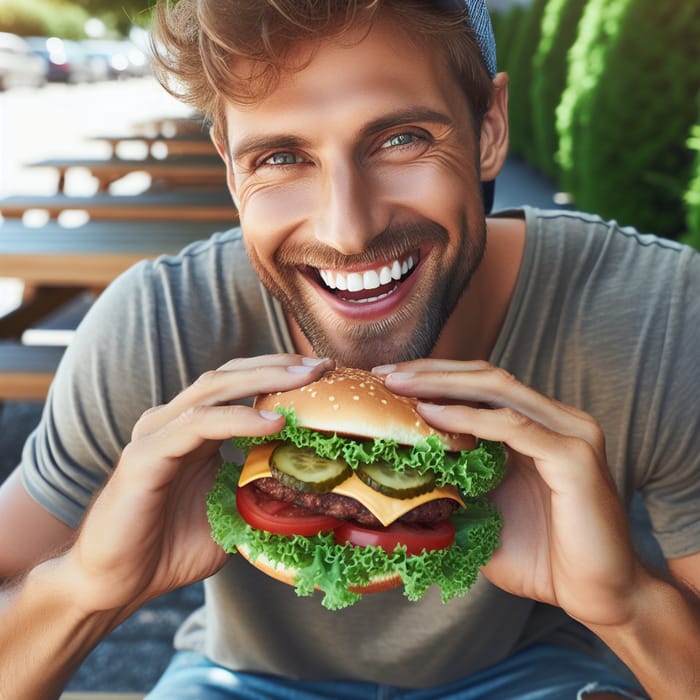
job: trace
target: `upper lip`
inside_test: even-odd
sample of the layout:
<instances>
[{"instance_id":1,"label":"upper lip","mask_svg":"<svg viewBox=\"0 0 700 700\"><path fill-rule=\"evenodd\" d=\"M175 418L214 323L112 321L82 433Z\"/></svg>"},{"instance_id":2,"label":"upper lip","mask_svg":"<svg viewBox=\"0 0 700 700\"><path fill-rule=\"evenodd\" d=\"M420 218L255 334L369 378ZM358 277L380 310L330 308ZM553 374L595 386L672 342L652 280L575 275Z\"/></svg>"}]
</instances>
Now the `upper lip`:
<instances>
[{"instance_id":1,"label":"upper lip","mask_svg":"<svg viewBox=\"0 0 700 700\"><path fill-rule=\"evenodd\" d=\"M413 269L418 261L418 254L411 254L379 263L371 267L360 270L345 270L333 268L318 268L319 275L328 288L343 291L358 292L366 290L372 290L399 280Z\"/></svg>"}]
</instances>

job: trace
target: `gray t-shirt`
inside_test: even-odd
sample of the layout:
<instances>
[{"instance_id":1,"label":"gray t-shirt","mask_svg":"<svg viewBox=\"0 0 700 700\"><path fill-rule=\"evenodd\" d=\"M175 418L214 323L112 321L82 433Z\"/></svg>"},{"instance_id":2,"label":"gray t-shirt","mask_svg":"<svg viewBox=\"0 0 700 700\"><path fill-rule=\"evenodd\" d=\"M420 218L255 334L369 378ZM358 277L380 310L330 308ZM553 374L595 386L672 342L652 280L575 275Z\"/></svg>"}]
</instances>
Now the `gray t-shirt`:
<instances>
[{"instance_id":1,"label":"gray t-shirt","mask_svg":"<svg viewBox=\"0 0 700 700\"><path fill-rule=\"evenodd\" d=\"M610 467L621 494L628 501L636 490L643 494L657 538L667 557L688 555L700 550L700 255L670 241L642 235L584 214L526 209L527 239L516 288L491 360L544 393L590 412L604 426ZM41 422L25 447L22 464L24 483L37 502L73 527L78 525L92 494L109 474L142 411L168 400L202 373L232 358L293 350L281 309L260 285L249 265L239 231L233 230L188 247L179 255L137 265L107 289L84 321L59 370ZM481 578L469 595L442 605L435 590L416 603L406 602L399 589L366 597L350 609L329 613L316 598L297 598L292 588L268 578L235 555L220 573L205 582L206 605L183 625L175 645L201 650L223 665L299 678L346 678L420 687L443 683L492 663L533 640L548 640L593 649L590 635L555 609L505 594Z\"/></svg>"}]
</instances>

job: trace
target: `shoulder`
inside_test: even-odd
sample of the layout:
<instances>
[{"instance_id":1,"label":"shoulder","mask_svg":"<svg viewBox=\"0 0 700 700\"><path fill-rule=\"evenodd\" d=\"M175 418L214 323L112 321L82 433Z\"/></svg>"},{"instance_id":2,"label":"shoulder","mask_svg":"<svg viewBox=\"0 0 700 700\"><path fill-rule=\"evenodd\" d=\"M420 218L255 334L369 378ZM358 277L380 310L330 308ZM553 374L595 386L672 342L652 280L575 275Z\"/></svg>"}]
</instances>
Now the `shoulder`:
<instances>
[{"instance_id":1,"label":"shoulder","mask_svg":"<svg viewBox=\"0 0 700 700\"><path fill-rule=\"evenodd\" d=\"M549 247L556 243L555 248L570 249L585 248L589 253L610 255L637 255L643 258L663 257L669 260L691 260L695 258L695 264L700 260L700 256L690 247L656 234L641 232L631 226L622 225L615 220L607 220L599 216L583 212L563 210L548 210L525 208L523 212L525 217L528 237L541 239Z\"/></svg>"}]
</instances>

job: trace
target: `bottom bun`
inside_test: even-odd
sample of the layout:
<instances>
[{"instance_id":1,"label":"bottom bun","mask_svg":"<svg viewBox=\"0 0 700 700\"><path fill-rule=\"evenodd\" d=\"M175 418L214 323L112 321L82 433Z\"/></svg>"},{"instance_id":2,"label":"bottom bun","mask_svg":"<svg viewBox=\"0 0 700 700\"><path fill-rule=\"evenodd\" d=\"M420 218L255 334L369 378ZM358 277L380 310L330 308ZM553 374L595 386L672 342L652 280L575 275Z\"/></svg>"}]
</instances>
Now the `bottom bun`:
<instances>
[{"instance_id":1,"label":"bottom bun","mask_svg":"<svg viewBox=\"0 0 700 700\"><path fill-rule=\"evenodd\" d=\"M266 555L262 554L255 560L251 558L249 550L245 545L237 546L238 551L248 562L267 575L281 582L296 587L296 577L297 571L293 568L272 561ZM368 584L361 586L349 586L348 590L354 593L362 594L375 593L398 587L402 584L402 579L398 573L392 574L382 574L370 579Z\"/></svg>"}]
</instances>

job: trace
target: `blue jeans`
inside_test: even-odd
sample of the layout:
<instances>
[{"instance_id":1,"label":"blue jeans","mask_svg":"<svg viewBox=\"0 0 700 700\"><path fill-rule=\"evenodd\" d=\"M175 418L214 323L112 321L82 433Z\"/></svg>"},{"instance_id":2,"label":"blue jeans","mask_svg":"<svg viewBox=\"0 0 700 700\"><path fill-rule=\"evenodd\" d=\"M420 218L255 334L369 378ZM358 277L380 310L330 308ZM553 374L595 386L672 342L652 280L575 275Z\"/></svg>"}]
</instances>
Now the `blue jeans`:
<instances>
[{"instance_id":1,"label":"blue jeans","mask_svg":"<svg viewBox=\"0 0 700 700\"><path fill-rule=\"evenodd\" d=\"M604 663L586 655L552 645L534 645L490 668L455 682L430 689L413 690L372 683L345 681L308 682L250 673L234 672L215 664L202 655L192 652L178 652L154 689L146 696L146 700L583 700L589 693L606 691L616 693L622 698L641 699L646 697L638 687Z\"/></svg>"}]
</instances>

